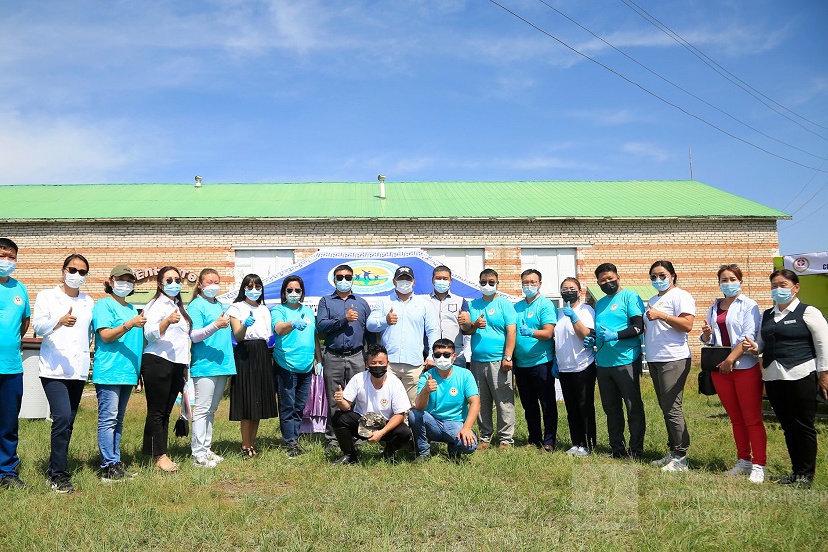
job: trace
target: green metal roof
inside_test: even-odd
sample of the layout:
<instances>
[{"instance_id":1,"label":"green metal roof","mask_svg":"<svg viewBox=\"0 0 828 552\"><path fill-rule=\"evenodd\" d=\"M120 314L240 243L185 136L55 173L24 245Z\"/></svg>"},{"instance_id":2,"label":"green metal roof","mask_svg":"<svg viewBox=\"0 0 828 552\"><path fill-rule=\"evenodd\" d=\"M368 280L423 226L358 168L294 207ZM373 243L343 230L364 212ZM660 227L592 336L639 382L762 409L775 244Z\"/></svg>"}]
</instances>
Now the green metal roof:
<instances>
[{"instance_id":1,"label":"green metal roof","mask_svg":"<svg viewBox=\"0 0 828 552\"><path fill-rule=\"evenodd\" d=\"M12 185L1 187L0 221L50 220L247 219L297 220L322 219L487 219L658 218L790 218L785 213L695 181L514 181L510 182L386 182L386 199L380 199L378 182L205 184L200 188L187 184Z\"/></svg>"},{"instance_id":2,"label":"green metal roof","mask_svg":"<svg viewBox=\"0 0 828 552\"><path fill-rule=\"evenodd\" d=\"M658 292L650 285L621 285L622 289L628 289L638 294L645 303ZM597 284L595 285L588 285L587 290L596 302L606 295Z\"/></svg>"}]
</instances>

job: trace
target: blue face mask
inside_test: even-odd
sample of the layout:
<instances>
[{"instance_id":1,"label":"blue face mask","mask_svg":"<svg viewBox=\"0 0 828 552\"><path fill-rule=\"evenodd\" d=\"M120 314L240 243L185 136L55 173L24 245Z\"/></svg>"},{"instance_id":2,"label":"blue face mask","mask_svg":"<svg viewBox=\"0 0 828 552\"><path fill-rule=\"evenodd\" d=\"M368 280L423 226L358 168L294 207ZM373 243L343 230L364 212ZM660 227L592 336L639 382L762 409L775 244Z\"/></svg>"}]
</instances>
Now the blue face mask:
<instances>
[{"instance_id":1,"label":"blue face mask","mask_svg":"<svg viewBox=\"0 0 828 552\"><path fill-rule=\"evenodd\" d=\"M741 290L741 282L728 282L720 284L720 288L723 294L727 297L733 297L739 294Z\"/></svg>"},{"instance_id":2,"label":"blue face mask","mask_svg":"<svg viewBox=\"0 0 828 552\"><path fill-rule=\"evenodd\" d=\"M439 293L447 293L450 288L450 281L444 280L436 280L434 283L434 290Z\"/></svg>"},{"instance_id":3,"label":"blue face mask","mask_svg":"<svg viewBox=\"0 0 828 552\"><path fill-rule=\"evenodd\" d=\"M0 262L0 277L7 277L15 270L16 266L16 262L7 260L3 258Z\"/></svg>"},{"instance_id":4,"label":"blue face mask","mask_svg":"<svg viewBox=\"0 0 828 552\"><path fill-rule=\"evenodd\" d=\"M787 303L791 301L793 297L792 290L789 288L777 288L771 290L771 296L773 300L776 304L783 304Z\"/></svg>"},{"instance_id":5,"label":"blue face mask","mask_svg":"<svg viewBox=\"0 0 828 552\"><path fill-rule=\"evenodd\" d=\"M254 288L253 289L245 288L245 297L252 301L256 301L260 298L262 294L262 290Z\"/></svg>"},{"instance_id":6,"label":"blue face mask","mask_svg":"<svg viewBox=\"0 0 828 552\"><path fill-rule=\"evenodd\" d=\"M182 284L173 282L173 283L163 285L163 292L167 295L171 297L177 296L180 292L182 288Z\"/></svg>"},{"instance_id":7,"label":"blue face mask","mask_svg":"<svg viewBox=\"0 0 828 552\"><path fill-rule=\"evenodd\" d=\"M538 291L538 287L536 286L524 286L523 285L522 290L525 296L530 299L537 295Z\"/></svg>"},{"instance_id":8,"label":"blue face mask","mask_svg":"<svg viewBox=\"0 0 828 552\"><path fill-rule=\"evenodd\" d=\"M350 292L353 284L352 281L344 280L344 279L336 282L336 287L337 291L344 293Z\"/></svg>"},{"instance_id":9,"label":"blue face mask","mask_svg":"<svg viewBox=\"0 0 828 552\"><path fill-rule=\"evenodd\" d=\"M651 283L654 288L659 291L663 291L667 290L670 286L672 282L669 278L664 280L656 278L656 280L652 280Z\"/></svg>"},{"instance_id":10,"label":"blue face mask","mask_svg":"<svg viewBox=\"0 0 828 552\"><path fill-rule=\"evenodd\" d=\"M286 299L287 303L292 304L296 304L300 302L301 294L302 293L287 293L286 295Z\"/></svg>"}]
</instances>

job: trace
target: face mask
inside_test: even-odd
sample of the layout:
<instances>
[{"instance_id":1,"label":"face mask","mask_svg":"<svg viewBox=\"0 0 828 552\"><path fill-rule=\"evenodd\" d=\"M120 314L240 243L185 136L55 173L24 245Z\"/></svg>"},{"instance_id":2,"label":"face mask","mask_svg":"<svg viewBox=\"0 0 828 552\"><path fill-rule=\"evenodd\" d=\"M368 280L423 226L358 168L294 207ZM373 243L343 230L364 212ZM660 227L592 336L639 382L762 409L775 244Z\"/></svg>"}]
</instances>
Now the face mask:
<instances>
[{"instance_id":1,"label":"face mask","mask_svg":"<svg viewBox=\"0 0 828 552\"><path fill-rule=\"evenodd\" d=\"M579 293L576 291L562 291L561 296L564 303L568 303L572 304L579 300Z\"/></svg>"},{"instance_id":2,"label":"face mask","mask_svg":"<svg viewBox=\"0 0 828 552\"><path fill-rule=\"evenodd\" d=\"M445 280L436 280L434 283L434 290L439 293L447 293L450 288L450 282Z\"/></svg>"},{"instance_id":3,"label":"face mask","mask_svg":"<svg viewBox=\"0 0 828 552\"><path fill-rule=\"evenodd\" d=\"M64 282L67 286L71 288L76 289L80 288L86 281L86 277L82 276L78 273L72 274L67 273L64 278Z\"/></svg>"},{"instance_id":4,"label":"face mask","mask_svg":"<svg viewBox=\"0 0 828 552\"><path fill-rule=\"evenodd\" d=\"M0 277L7 277L15 270L16 266L16 262L4 259L0 261Z\"/></svg>"},{"instance_id":5,"label":"face mask","mask_svg":"<svg viewBox=\"0 0 828 552\"><path fill-rule=\"evenodd\" d=\"M262 294L262 290L254 288L252 289L246 288L244 293L246 298L252 301L256 301L260 298Z\"/></svg>"},{"instance_id":6,"label":"face mask","mask_svg":"<svg viewBox=\"0 0 828 552\"><path fill-rule=\"evenodd\" d=\"M205 297L210 298L215 298L220 290L220 284L211 284L213 285L204 286L202 289L202 293Z\"/></svg>"},{"instance_id":7,"label":"face mask","mask_svg":"<svg viewBox=\"0 0 828 552\"><path fill-rule=\"evenodd\" d=\"M163 286L163 292L167 295L171 297L177 296L180 292L182 288L182 284L173 282L168 284L165 283Z\"/></svg>"},{"instance_id":8,"label":"face mask","mask_svg":"<svg viewBox=\"0 0 828 552\"><path fill-rule=\"evenodd\" d=\"M442 357L434 359L435 365L441 370L445 371L449 369L452 365L452 358L447 358Z\"/></svg>"},{"instance_id":9,"label":"face mask","mask_svg":"<svg viewBox=\"0 0 828 552\"><path fill-rule=\"evenodd\" d=\"M741 289L741 282L728 282L720 284L720 288L723 294L727 297L733 297L739 294Z\"/></svg>"},{"instance_id":10,"label":"face mask","mask_svg":"<svg viewBox=\"0 0 828 552\"><path fill-rule=\"evenodd\" d=\"M352 281L344 280L344 279L336 282L336 289L340 292L346 293L351 290L353 285Z\"/></svg>"},{"instance_id":11,"label":"face mask","mask_svg":"<svg viewBox=\"0 0 828 552\"><path fill-rule=\"evenodd\" d=\"M487 284L488 285L480 285L480 290L484 296L491 296L495 294L497 290L497 286L496 285L492 286Z\"/></svg>"},{"instance_id":12,"label":"face mask","mask_svg":"<svg viewBox=\"0 0 828 552\"><path fill-rule=\"evenodd\" d=\"M664 280L658 279L651 281L651 285L658 291L663 291L667 290L670 286L671 282L669 278Z\"/></svg>"},{"instance_id":13,"label":"face mask","mask_svg":"<svg viewBox=\"0 0 828 552\"><path fill-rule=\"evenodd\" d=\"M407 294L412 292L414 287L414 282L409 280L398 280L395 284L395 290L401 294Z\"/></svg>"},{"instance_id":14,"label":"face mask","mask_svg":"<svg viewBox=\"0 0 828 552\"><path fill-rule=\"evenodd\" d=\"M790 288L777 288L771 290L771 296L773 300L776 304L784 304L789 302L792 300L793 296L792 292Z\"/></svg>"},{"instance_id":15,"label":"face mask","mask_svg":"<svg viewBox=\"0 0 828 552\"><path fill-rule=\"evenodd\" d=\"M376 378L382 378L387 372L387 368L386 364L381 366L369 366L368 370L371 375Z\"/></svg>"},{"instance_id":16,"label":"face mask","mask_svg":"<svg viewBox=\"0 0 828 552\"><path fill-rule=\"evenodd\" d=\"M606 282L604 284L600 284L600 289L607 295L614 295L618 290L619 284L617 280Z\"/></svg>"},{"instance_id":17,"label":"face mask","mask_svg":"<svg viewBox=\"0 0 828 552\"><path fill-rule=\"evenodd\" d=\"M299 303L301 297L301 293L288 293L287 292L286 297L287 302L291 304L295 304Z\"/></svg>"},{"instance_id":18,"label":"face mask","mask_svg":"<svg viewBox=\"0 0 828 552\"><path fill-rule=\"evenodd\" d=\"M524 286L523 285L522 290L524 294L527 298L532 298L537 295L538 291L538 287L536 286Z\"/></svg>"},{"instance_id":19,"label":"face mask","mask_svg":"<svg viewBox=\"0 0 828 552\"><path fill-rule=\"evenodd\" d=\"M113 294L117 296L122 298L128 296L132 292L134 288L134 284L132 282L124 281L115 281L112 287Z\"/></svg>"}]
</instances>

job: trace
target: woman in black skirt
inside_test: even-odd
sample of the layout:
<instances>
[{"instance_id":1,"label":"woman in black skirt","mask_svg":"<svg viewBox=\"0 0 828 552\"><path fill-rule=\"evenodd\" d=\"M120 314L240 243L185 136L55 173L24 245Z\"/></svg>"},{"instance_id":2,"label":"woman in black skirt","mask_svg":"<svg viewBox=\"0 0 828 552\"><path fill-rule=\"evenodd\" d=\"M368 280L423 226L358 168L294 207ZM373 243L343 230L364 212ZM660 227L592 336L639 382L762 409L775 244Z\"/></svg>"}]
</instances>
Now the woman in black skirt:
<instances>
[{"instance_id":1,"label":"woman in black skirt","mask_svg":"<svg viewBox=\"0 0 828 552\"><path fill-rule=\"evenodd\" d=\"M241 422L242 443L241 447L242 457L247 458L255 456L257 452L254 446L260 420L277 417L275 380L272 360L267 344L272 335L271 314L264 302L262 279L256 274L249 274L244 277L238 294L234 302L227 311L231 318L231 326L237 343L234 352L237 374L232 378L230 388L230 420Z\"/></svg>"}]
</instances>

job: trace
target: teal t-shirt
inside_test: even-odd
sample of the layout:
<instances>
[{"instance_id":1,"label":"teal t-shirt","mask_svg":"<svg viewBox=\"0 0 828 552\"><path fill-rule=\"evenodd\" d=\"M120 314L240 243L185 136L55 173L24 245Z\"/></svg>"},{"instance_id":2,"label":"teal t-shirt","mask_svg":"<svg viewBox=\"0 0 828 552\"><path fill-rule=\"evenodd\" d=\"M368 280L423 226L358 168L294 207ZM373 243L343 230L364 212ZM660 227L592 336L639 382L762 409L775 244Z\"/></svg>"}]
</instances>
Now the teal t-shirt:
<instances>
[{"instance_id":1,"label":"teal t-shirt","mask_svg":"<svg viewBox=\"0 0 828 552\"><path fill-rule=\"evenodd\" d=\"M229 326L217 331L199 343L192 343L190 375L194 377L229 376L236 374L236 370L232 345L232 330ZM212 303L199 295L188 306L186 310L192 321L192 329L196 330L206 327L220 317L224 311L224 306L218 302Z\"/></svg>"},{"instance_id":2,"label":"teal t-shirt","mask_svg":"<svg viewBox=\"0 0 828 552\"><path fill-rule=\"evenodd\" d=\"M312 370L315 356L315 331L316 325L314 312L307 306L303 305L298 309L293 309L285 305L279 305L270 312L275 330L276 323L283 322L292 322L300 317L305 319L307 326L301 331L294 329L285 336L275 335L275 339L273 355L278 365L292 372L301 373L306 373Z\"/></svg>"},{"instance_id":3,"label":"teal t-shirt","mask_svg":"<svg viewBox=\"0 0 828 552\"><path fill-rule=\"evenodd\" d=\"M443 379L436 367L424 372L419 379L417 390L418 394L426 384L428 372L437 382L437 389L430 394L428 404L425 411L429 413L435 418L442 421L452 421L465 422L468 412L468 398L479 394L479 390L471 371L454 366L450 377Z\"/></svg>"},{"instance_id":4,"label":"teal t-shirt","mask_svg":"<svg viewBox=\"0 0 828 552\"><path fill-rule=\"evenodd\" d=\"M537 366L551 362L554 357L554 339L540 340L533 337L523 337L518 330L516 338L516 344L514 352L514 366L527 368ZM544 296L539 296L529 305L524 299L515 305L517 320L517 329L525 325L534 330L542 329L545 324L557 324L557 308L551 300Z\"/></svg>"},{"instance_id":5,"label":"teal t-shirt","mask_svg":"<svg viewBox=\"0 0 828 552\"><path fill-rule=\"evenodd\" d=\"M31 318L31 311L27 289L23 284L10 276L8 281L0 284L0 374L18 374L23 372L21 349L21 336L20 331L23 318Z\"/></svg>"},{"instance_id":6,"label":"teal t-shirt","mask_svg":"<svg viewBox=\"0 0 828 552\"><path fill-rule=\"evenodd\" d=\"M137 385L144 342L143 329L139 327L134 327L116 341L106 344L97 332L101 329L116 328L138 315L136 308L130 304L124 306L108 296L95 303L93 310L92 324L96 333L92 380L94 384L113 385Z\"/></svg>"},{"instance_id":7,"label":"teal t-shirt","mask_svg":"<svg viewBox=\"0 0 828 552\"><path fill-rule=\"evenodd\" d=\"M618 332L630 326L630 318L644 314L643 302L638 294L630 290L623 289L612 296L605 296L596 303L595 310L595 327L598 334L596 341L596 362L597 366L609 367L630 364L641 355L641 336L604 343L600 339L600 328Z\"/></svg>"},{"instance_id":8,"label":"teal t-shirt","mask_svg":"<svg viewBox=\"0 0 828 552\"><path fill-rule=\"evenodd\" d=\"M471 337L472 360L478 362L495 362L503 359L507 325L516 325L516 314L514 306L506 299L498 295L492 301L486 302L482 297L469 302L470 321L473 322L483 315L487 323L485 328L477 329Z\"/></svg>"}]
</instances>

